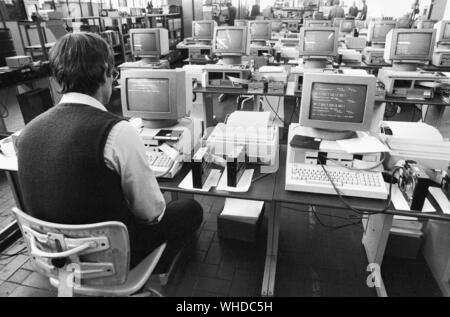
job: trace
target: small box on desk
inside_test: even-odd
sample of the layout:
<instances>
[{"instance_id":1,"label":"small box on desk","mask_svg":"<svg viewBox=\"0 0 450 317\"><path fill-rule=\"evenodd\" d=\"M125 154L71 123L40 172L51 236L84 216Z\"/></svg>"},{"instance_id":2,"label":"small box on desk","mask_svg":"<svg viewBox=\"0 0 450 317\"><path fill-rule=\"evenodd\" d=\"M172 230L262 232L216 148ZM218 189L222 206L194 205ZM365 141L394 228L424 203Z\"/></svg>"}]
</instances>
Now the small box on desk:
<instances>
[{"instance_id":1,"label":"small box on desk","mask_svg":"<svg viewBox=\"0 0 450 317\"><path fill-rule=\"evenodd\" d=\"M237 199L226 199L224 209L221 214L218 215L217 222L218 238L241 241L251 243L256 243L262 220L264 211L264 203L256 201L249 201ZM248 212L247 215L240 216L239 208L242 208Z\"/></svg>"}]
</instances>

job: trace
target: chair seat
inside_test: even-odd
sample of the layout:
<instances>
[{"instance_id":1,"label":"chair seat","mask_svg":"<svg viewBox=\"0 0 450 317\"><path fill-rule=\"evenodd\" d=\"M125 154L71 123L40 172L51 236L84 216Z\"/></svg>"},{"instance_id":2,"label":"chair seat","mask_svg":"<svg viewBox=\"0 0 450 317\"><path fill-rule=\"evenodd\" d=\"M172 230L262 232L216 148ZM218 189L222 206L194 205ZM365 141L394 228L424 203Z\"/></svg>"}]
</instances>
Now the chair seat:
<instances>
[{"instance_id":1,"label":"chair seat","mask_svg":"<svg viewBox=\"0 0 450 317\"><path fill-rule=\"evenodd\" d=\"M166 247L166 242L157 248L128 273L126 282L120 285L102 286L92 286L74 285L74 294L89 296L112 296L116 297L129 296L138 292L145 284L150 277L158 262L158 261ZM56 279L50 277L50 282L53 286L58 287L60 282Z\"/></svg>"}]
</instances>

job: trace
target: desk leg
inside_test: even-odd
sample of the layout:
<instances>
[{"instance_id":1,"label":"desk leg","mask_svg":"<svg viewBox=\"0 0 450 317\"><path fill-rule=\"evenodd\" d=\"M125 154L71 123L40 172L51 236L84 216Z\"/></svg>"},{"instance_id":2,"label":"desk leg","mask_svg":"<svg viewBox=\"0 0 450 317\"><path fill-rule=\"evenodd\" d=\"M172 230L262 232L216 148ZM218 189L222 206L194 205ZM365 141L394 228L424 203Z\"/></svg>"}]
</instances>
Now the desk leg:
<instances>
[{"instance_id":1,"label":"desk leg","mask_svg":"<svg viewBox=\"0 0 450 317\"><path fill-rule=\"evenodd\" d=\"M268 221L267 246L266 253L265 266L262 289L261 295L265 297L270 297L274 296L274 292L276 272L278 250L279 230L280 226L279 211L279 207L277 203L273 203L269 206Z\"/></svg>"},{"instance_id":2,"label":"desk leg","mask_svg":"<svg viewBox=\"0 0 450 317\"><path fill-rule=\"evenodd\" d=\"M387 297L387 294L381 273L381 267L387 243L392 225L393 217L392 215L381 214L377 215L373 215L369 216L366 228L362 240L366 253L369 264L378 264L380 271L378 275L380 279L376 289L378 296L383 297Z\"/></svg>"},{"instance_id":3,"label":"desk leg","mask_svg":"<svg viewBox=\"0 0 450 317\"><path fill-rule=\"evenodd\" d=\"M210 94L203 93L203 119L205 124L205 128L207 128L213 126L213 105L214 107L213 100L213 96L214 95Z\"/></svg>"}]
</instances>

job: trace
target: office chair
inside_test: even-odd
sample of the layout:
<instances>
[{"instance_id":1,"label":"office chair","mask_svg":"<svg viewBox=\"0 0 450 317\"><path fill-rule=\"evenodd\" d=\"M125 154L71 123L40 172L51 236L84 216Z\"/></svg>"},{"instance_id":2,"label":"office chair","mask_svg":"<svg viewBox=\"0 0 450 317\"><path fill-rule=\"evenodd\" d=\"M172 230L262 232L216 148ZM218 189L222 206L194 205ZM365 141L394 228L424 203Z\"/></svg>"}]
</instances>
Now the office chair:
<instances>
[{"instance_id":1,"label":"office chair","mask_svg":"<svg viewBox=\"0 0 450 317\"><path fill-rule=\"evenodd\" d=\"M31 261L36 271L48 277L52 285L58 288L58 296L65 297L70 297L76 294L86 296L148 296L152 295L163 296L158 292L150 288L141 293L137 294L143 288L156 266L166 246L166 242L158 247L134 268L129 270L130 255L129 238L126 226L119 222L107 222L85 225L66 225L51 223L39 220L26 214L17 208L12 209L27 245Z\"/></svg>"}]
</instances>

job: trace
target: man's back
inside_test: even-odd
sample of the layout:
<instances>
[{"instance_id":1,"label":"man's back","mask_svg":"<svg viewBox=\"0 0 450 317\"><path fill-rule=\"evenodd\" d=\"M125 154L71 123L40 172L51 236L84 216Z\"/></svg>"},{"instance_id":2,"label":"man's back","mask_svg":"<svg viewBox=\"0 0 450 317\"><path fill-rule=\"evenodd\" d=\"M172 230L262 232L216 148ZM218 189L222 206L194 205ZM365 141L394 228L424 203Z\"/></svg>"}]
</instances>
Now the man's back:
<instances>
[{"instance_id":1,"label":"man's back","mask_svg":"<svg viewBox=\"0 0 450 317\"><path fill-rule=\"evenodd\" d=\"M119 175L106 167L103 156L103 152L107 137L112 127L122 119L109 113L86 105L74 104L61 104L48 111L31 122L23 131L18 140L19 181L22 188L24 202L26 211L36 218L57 223L74 224L83 224L107 221L121 221L127 225L131 224L132 215L123 196Z\"/></svg>"}]
</instances>

